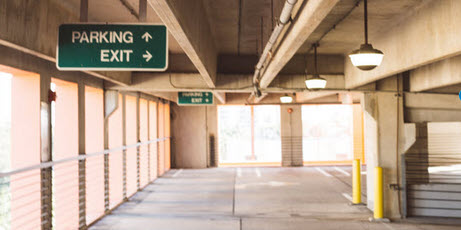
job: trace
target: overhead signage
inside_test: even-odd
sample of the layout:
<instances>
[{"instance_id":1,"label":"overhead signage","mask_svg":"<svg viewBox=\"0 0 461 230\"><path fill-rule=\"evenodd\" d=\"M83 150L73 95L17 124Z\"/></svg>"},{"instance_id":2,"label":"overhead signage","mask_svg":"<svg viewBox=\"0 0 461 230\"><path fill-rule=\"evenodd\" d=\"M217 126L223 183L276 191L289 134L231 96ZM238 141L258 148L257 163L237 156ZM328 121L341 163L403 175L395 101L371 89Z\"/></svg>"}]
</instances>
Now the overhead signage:
<instances>
[{"instance_id":1,"label":"overhead signage","mask_svg":"<svg viewBox=\"0 0 461 230\"><path fill-rule=\"evenodd\" d=\"M64 24L59 27L57 54L57 68L60 70L92 70L115 71L163 71L167 69L168 63L168 36L166 27L162 25L138 24Z\"/></svg>"},{"instance_id":2,"label":"overhead signage","mask_svg":"<svg viewBox=\"0 0 461 230\"><path fill-rule=\"evenodd\" d=\"M213 94L210 92L178 92L178 105L212 105L213 103Z\"/></svg>"}]
</instances>

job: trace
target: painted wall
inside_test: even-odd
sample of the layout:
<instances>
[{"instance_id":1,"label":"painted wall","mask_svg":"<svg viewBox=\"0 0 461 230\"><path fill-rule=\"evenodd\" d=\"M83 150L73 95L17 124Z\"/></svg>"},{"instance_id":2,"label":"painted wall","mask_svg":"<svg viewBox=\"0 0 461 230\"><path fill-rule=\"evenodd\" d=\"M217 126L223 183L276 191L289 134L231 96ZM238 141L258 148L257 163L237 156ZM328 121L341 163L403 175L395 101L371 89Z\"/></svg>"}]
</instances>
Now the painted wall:
<instances>
[{"instance_id":1,"label":"painted wall","mask_svg":"<svg viewBox=\"0 0 461 230\"><path fill-rule=\"evenodd\" d=\"M173 138L172 143L172 154L174 155L174 159L173 163L175 168L206 168L209 164L209 136L214 135L217 140L217 110L216 106L179 106L175 104L171 106L173 115L172 118L172 134ZM215 143L216 144L215 149L217 149L217 141Z\"/></svg>"}]
</instances>

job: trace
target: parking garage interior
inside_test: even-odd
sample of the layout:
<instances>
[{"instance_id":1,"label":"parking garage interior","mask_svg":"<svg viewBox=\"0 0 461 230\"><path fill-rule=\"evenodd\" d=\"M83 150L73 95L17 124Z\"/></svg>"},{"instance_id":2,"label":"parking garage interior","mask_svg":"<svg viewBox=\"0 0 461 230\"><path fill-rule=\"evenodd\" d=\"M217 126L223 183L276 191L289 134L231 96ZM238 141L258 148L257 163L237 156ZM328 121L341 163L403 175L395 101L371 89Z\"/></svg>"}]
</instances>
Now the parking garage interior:
<instances>
[{"instance_id":1,"label":"parking garage interior","mask_svg":"<svg viewBox=\"0 0 461 230\"><path fill-rule=\"evenodd\" d=\"M0 0L0 230L21 229L92 229L97 230L120 229L219 229L240 230L263 229L401 229L414 230L461 229L461 39L461 1L452 0L37 0ZM160 28L158 33L125 32L134 28ZM120 43L141 44L147 50L130 50ZM85 45L66 52L66 37L76 44ZM97 58L90 56L91 50L102 46ZM63 34L74 25L81 32ZM137 66L123 66L124 62L138 62ZM148 67L149 62L158 62L160 66ZM94 28L83 35L82 28ZM94 29L106 30L107 35Z\"/></svg>"}]
</instances>

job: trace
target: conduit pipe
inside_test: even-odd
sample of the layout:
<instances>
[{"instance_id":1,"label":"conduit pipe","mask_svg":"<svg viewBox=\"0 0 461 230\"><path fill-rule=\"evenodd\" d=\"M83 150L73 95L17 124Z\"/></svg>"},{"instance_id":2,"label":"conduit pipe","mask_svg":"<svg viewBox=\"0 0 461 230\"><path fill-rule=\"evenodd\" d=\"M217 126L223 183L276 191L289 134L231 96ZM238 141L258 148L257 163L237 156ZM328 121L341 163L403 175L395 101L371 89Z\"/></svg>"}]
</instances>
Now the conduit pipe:
<instances>
[{"instance_id":1,"label":"conduit pipe","mask_svg":"<svg viewBox=\"0 0 461 230\"><path fill-rule=\"evenodd\" d=\"M253 83L256 84L259 80L259 76L262 68L264 64L268 58L271 51L271 50L278 39L283 29L288 22L290 22L291 18L292 11L294 7L294 6L297 2L297 0L287 0L285 3L281 13L280 18L270 37L268 42L265 47L261 56L255 68L255 71L253 79Z\"/></svg>"}]
</instances>

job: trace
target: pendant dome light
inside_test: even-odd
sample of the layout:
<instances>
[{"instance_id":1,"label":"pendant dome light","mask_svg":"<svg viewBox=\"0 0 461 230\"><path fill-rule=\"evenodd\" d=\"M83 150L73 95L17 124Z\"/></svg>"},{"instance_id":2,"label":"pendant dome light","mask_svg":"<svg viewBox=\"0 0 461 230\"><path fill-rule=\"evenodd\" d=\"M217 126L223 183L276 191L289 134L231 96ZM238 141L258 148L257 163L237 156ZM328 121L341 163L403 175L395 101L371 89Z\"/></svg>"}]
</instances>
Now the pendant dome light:
<instances>
[{"instance_id":1,"label":"pendant dome light","mask_svg":"<svg viewBox=\"0 0 461 230\"><path fill-rule=\"evenodd\" d=\"M282 103L292 103L293 99L292 97L287 94L283 95L285 96L280 97L281 104Z\"/></svg>"},{"instance_id":2,"label":"pendant dome light","mask_svg":"<svg viewBox=\"0 0 461 230\"><path fill-rule=\"evenodd\" d=\"M307 88L310 89L322 89L326 87L326 83L327 83L326 79L320 77L317 70L317 50L318 44L314 44L314 74L312 78L306 80L305 83Z\"/></svg>"},{"instance_id":3,"label":"pendant dome light","mask_svg":"<svg viewBox=\"0 0 461 230\"><path fill-rule=\"evenodd\" d=\"M352 64L358 68L365 71L373 69L381 64L383 57L383 52L377 49L374 49L372 45L368 43L368 30L367 7L367 0L364 0L364 27L365 43L360 46L360 49L356 50L349 54Z\"/></svg>"}]
</instances>

